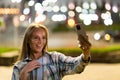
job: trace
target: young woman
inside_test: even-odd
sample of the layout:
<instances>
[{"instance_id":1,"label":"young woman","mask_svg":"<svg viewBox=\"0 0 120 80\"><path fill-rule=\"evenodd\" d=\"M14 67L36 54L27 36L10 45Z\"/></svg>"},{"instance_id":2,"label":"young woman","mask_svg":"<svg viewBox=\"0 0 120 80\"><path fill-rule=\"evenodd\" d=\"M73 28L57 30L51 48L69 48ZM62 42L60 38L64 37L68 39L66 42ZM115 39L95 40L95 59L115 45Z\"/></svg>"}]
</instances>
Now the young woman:
<instances>
[{"instance_id":1,"label":"young woman","mask_svg":"<svg viewBox=\"0 0 120 80\"><path fill-rule=\"evenodd\" d=\"M36 23L31 23L26 30L25 34L24 35L22 47L21 54L19 60L19 62L15 64L13 69L12 80L62 80L63 76L70 74L80 73L84 70L85 66L89 63L90 59L90 47L92 46L85 44L84 40L82 44L84 44L81 48L83 52L80 56L76 57L65 56L65 55L59 52L53 51L55 52L49 52L47 51L48 37L48 32L47 28L43 25Z\"/></svg>"}]
</instances>

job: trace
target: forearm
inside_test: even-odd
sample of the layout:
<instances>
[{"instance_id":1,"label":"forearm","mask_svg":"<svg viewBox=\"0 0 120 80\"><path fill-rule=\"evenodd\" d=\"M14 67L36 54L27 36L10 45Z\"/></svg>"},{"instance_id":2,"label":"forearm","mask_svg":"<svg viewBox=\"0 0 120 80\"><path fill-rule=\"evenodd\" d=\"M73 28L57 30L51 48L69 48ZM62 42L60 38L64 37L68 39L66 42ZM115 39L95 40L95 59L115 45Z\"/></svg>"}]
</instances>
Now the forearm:
<instances>
[{"instance_id":1,"label":"forearm","mask_svg":"<svg viewBox=\"0 0 120 80\"><path fill-rule=\"evenodd\" d=\"M83 60L87 60L91 57L90 52L90 51L86 52L83 52L82 60L83 58Z\"/></svg>"},{"instance_id":2,"label":"forearm","mask_svg":"<svg viewBox=\"0 0 120 80\"><path fill-rule=\"evenodd\" d=\"M72 73L79 73L83 72L86 66L86 64L87 66L90 61L90 57L86 58L87 59L82 59L85 58L84 55L85 54L81 54L78 59L80 60L78 62L76 66L75 64L74 70L73 68Z\"/></svg>"}]
</instances>

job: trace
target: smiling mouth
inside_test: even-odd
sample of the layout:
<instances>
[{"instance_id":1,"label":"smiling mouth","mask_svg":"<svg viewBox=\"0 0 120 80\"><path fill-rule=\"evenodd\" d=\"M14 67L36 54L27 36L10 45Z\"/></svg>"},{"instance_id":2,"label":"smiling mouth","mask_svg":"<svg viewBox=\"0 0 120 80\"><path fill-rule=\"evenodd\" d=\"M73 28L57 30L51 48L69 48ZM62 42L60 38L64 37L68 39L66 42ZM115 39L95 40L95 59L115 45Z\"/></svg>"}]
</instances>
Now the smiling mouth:
<instances>
[{"instance_id":1,"label":"smiling mouth","mask_svg":"<svg viewBox=\"0 0 120 80\"><path fill-rule=\"evenodd\" d=\"M37 45L37 47L41 47L41 45Z\"/></svg>"}]
</instances>

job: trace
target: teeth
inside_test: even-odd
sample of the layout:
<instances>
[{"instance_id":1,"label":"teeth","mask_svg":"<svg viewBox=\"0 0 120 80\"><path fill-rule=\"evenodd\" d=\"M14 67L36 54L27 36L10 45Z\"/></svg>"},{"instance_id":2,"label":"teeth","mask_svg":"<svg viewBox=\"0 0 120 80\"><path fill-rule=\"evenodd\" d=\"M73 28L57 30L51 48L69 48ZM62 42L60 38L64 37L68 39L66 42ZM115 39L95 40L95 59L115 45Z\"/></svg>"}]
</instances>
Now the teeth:
<instances>
[{"instance_id":1,"label":"teeth","mask_svg":"<svg viewBox=\"0 0 120 80\"><path fill-rule=\"evenodd\" d=\"M37 45L39 47L42 45Z\"/></svg>"}]
</instances>

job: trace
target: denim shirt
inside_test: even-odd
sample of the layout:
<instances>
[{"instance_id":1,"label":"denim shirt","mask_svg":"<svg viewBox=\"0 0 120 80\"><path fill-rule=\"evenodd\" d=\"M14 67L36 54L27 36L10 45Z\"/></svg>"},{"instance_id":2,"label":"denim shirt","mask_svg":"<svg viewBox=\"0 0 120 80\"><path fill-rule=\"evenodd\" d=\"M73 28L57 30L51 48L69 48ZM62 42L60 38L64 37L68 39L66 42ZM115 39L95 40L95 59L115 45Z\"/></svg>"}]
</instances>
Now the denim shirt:
<instances>
[{"instance_id":1,"label":"denim shirt","mask_svg":"<svg viewBox=\"0 0 120 80\"><path fill-rule=\"evenodd\" d=\"M80 73L84 71L82 70L84 70L86 65L91 61L89 60L88 62L84 62L82 59L83 54L79 55L81 56L75 57L65 56L64 54L57 52L45 52L43 58L42 56L43 60L43 63L41 64L42 66L42 80L62 80L63 76L70 74ZM28 63L28 59L31 60L28 58L26 59L25 59L22 61L14 65L12 76L12 80L19 80L19 74L23 67ZM38 79L35 77L40 75L41 74L37 74L37 69L34 70L29 73L29 75L28 80L41 80L39 79Z\"/></svg>"}]
</instances>

